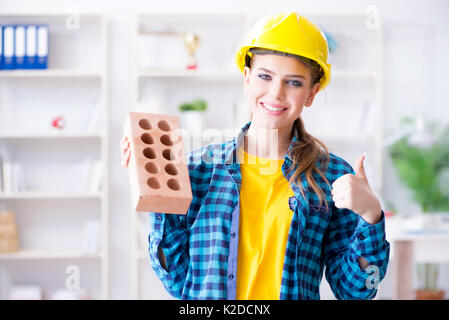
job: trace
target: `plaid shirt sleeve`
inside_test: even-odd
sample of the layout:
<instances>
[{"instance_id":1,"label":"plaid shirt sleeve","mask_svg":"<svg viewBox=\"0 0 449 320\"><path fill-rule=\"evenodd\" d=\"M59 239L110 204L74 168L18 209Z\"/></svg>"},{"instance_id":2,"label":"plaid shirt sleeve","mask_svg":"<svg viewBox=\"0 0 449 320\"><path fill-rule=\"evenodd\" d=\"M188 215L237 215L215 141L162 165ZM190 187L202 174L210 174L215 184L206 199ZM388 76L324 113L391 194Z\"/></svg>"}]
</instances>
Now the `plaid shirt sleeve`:
<instances>
[{"instance_id":1,"label":"plaid shirt sleeve","mask_svg":"<svg viewBox=\"0 0 449 320\"><path fill-rule=\"evenodd\" d=\"M201 160L202 153L206 148L200 148L190 152L186 155L193 197L192 202L186 215L170 214L150 212L149 256L152 268L168 292L174 297L180 299L185 298L183 292L188 274L189 266L191 262L189 250L189 235L188 224L191 224L195 214L200 208L206 190L204 190L208 176L204 171L204 164ZM162 249L166 259L167 271L160 263L158 252L158 248Z\"/></svg>"},{"instance_id":2,"label":"plaid shirt sleeve","mask_svg":"<svg viewBox=\"0 0 449 320\"><path fill-rule=\"evenodd\" d=\"M188 233L185 224L186 217L174 214L150 213L150 220L151 230L149 236L149 248L151 265L156 274L161 280L167 291L173 296L177 298L181 298L189 264L188 241ZM167 271L161 264L158 255L158 250L159 246L163 251L166 259Z\"/></svg>"},{"instance_id":3,"label":"plaid shirt sleeve","mask_svg":"<svg viewBox=\"0 0 449 320\"><path fill-rule=\"evenodd\" d=\"M385 218L382 210L381 221L376 224L372 225L363 220L360 216L348 209L339 209L334 207L328 229L324 237L324 253L326 269L326 278L333 292L337 299L373 299L377 293L378 285L385 275L389 259L389 252L390 246L385 237ZM361 269L358 262L359 257L363 257L369 262L369 266L365 269ZM351 167L349 173L354 173Z\"/></svg>"}]
</instances>

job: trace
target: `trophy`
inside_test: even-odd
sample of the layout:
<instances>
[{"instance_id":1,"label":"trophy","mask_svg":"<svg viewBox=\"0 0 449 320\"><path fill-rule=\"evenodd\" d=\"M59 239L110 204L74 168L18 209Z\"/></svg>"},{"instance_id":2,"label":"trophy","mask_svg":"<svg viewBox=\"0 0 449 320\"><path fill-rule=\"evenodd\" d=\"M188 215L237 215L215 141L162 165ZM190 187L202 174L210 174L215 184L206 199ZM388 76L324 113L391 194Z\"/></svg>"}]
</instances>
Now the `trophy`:
<instances>
[{"instance_id":1,"label":"trophy","mask_svg":"<svg viewBox=\"0 0 449 320\"><path fill-rule=\"evenodd\" d=\"M195 53L199 44L200 40L199 36L197 34L191 33L184 33L183 35L183 39L186 46L188 53L187 69L196 69L197 67L197 62L195 57Z\"/></svg>"}]
</instances>

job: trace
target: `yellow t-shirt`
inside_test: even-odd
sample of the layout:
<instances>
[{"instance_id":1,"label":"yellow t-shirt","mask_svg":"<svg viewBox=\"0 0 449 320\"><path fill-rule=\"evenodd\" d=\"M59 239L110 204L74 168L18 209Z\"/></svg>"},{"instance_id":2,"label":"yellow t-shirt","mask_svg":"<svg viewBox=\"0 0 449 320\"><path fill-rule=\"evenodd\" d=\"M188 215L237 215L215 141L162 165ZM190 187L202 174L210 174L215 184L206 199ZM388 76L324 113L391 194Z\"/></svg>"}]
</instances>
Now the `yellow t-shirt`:
<instances>
[{"instance_id":1,"label":"yellow t-shirt","mask_svg":"<svg viewBox=\"0 0 449 320\"><path fill-rule=\"evenodd\" d=\"M247 153L241 147L238 152L241 169L242 181L240 196L240 210L237 276L237 286L236 299L260 299L272 300L279 299L282 273L287 241L293 212L289 207L288 200L294 194L287 180L283 175L281 169L284 159L270 159L257 157Z\"/></svg>"}]
</instances>

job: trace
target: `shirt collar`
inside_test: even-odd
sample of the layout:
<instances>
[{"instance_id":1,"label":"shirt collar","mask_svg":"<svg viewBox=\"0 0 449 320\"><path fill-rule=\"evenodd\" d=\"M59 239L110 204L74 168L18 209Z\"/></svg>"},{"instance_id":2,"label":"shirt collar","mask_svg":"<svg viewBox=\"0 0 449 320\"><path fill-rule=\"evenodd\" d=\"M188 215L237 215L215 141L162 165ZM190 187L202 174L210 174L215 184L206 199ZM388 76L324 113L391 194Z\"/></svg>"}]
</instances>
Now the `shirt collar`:
<instances>
[{"instance_id":1,"label":"shirt collar","mask_svg":"<svg viewBox=\"0 0 449 320\"><path fill-rule=\"evenodd\" d=\"M244 137L250 127L252 121L248 121L240 130L236 137L233 140L233 142L228 150L225 150L226 158L225 164L229 164L231 163L236 164L237 155L237 151L243 143ZM296 136L292 136L292 140L284 157L284 159L289 165L292 161L292 160L290 156L291 151L294 145L298 140Z\"/></svg>"}]
</instances>

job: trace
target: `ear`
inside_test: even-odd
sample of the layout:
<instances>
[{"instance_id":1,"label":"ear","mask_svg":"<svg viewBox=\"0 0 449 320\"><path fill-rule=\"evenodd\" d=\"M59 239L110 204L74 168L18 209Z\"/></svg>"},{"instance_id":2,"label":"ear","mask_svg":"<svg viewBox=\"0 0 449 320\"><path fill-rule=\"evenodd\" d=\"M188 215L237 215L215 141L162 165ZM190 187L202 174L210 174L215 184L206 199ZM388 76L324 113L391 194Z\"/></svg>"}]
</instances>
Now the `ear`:
<instances>
[{"instance_id":1,"label":"ear","mask_svg":"<svg viewBox=\"0 0 449 320\"><path fill-rule=\"evenodd\" d=\"M250 75L251 71L249 67L245 66L243 71L244 79L244 89L245 93L247 92L247 88L249 84L250 79Z\"/></svg>"},{"instance_id":2,"label":"ear","mask_svg":"<svg viewBox=\"0 0 449 320\"><path fill-rule=\"evenodd\" d=\"M309 107L312 105L315 95L319 92L320 88L320 83L318 82L310 89L309 94L306 100L304 105L305 107Z\"/></svg>"}]
</instances>

